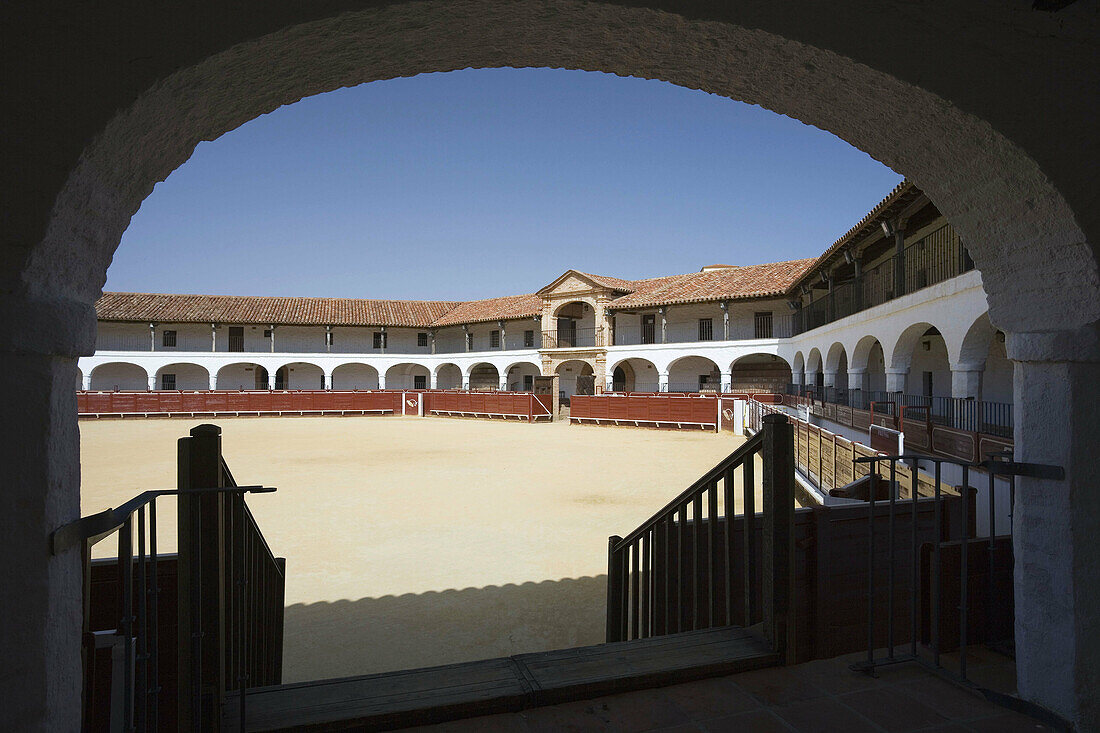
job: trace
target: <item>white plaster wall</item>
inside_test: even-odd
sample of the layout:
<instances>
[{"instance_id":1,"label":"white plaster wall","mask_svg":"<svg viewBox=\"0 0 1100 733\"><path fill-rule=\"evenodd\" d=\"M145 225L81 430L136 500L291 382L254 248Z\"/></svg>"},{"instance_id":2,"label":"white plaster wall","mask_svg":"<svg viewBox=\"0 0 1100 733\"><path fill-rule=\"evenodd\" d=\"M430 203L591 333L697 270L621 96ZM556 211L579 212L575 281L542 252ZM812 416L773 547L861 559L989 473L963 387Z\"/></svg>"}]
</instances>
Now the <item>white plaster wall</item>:
<instances>
[{"instance_id":1,"label":"white plaster wall","mask_svg":"<svg viewBox=\"0 0 1100 733\"><path fill-rule=\"evenodd\" d=\"M302 362L292 362L285 365L287 369L285 389L318 390L324 389L324 372L322 368L313 364Z\"/></svg>"},{"instance_id":2,"label":"white plaster wall","mask_svg":"<svg viewBox=\"0 0 1100 733\"><path fill-rule=\"evenodd\" d=\"M1005 351L1005 344L995 337L990 345L982 378L981 393L981 399L985 401L1008 403L1013 403L1013 379L1014 371L1012 362L1007 358Z\"/></svg>"},{"instance_id":3,"label":"white plaster wall","mask_svg":"<svg viewBox=\"0 0 1100 733\"><path fill-rule=\"evenodd\" d=\"M541 368L533 363L524 362L513 365L507 369L505 373L507 377L507 388L511 391L524 391L524 376L531 376L533 385L533 378L541 375Z\"/></svg>"},{"instance_id":4,"label":"white plaster wall","mask_svg":"<svg viewBox=\"0 0 1100 733\"><path fill-rule=\"evenodd\" d=\"M249 390L258 388L256 373L256 368L260 365L244 363L237 363L224 366L216 373L216 390ZM261 388L266 389L266 380L263 380L264 384Z\"/></svg>"},{"instance_id":5,"label":"white plaster wall","mask_svg":"<svg viewBox=\"0 0 1100 733\"><path fill-rule=\"evenodd\" d=\"M351 363L338 366L332 371L332 390L354 390L377 389L379 385L377 370L366 364Z\"/></svg>"},{"instance_id":6,"label":"white plaster wall","mask_svg":"<svg viewBox=\"0 0 1100 733\"><path fill-rule=\"evenodd\" d=\"M112 362L98 366L91 372L91 390L148 390L148 373L140 367L133 364Z\"/></svg>"},{"instance_id":7,"label":"white plaster wall","mask_svg":"<svg viewBox=\"0 0 1100 733\"><path fill-rule=\"evenodd\" d=\"M929 336L918 341L914 350L907 381L907 394L923 395L923 372L932 372L933 397L951 397L951 372L945 344L943 338L935 336ZM926 351L924 347L924 342L928 342L930 350Z\"/></svg>"},{"instance_id":8,"label":"white plaster wall","mask_svg":"<svg viewBox=\"0 0 1100 733\"><path fill-rule=\"evenodd\" d=\"M168 373L175 374L175 390L209 390L209 374L205 368L196 364L186 363L174 363L160 368L156 373L156 389L162 389L162 375Z\"/></svg>"},{"instance_id":9,"label":"white plaster wall","mask_svg":"<svg viewBox=\"0 0 1100 733\"><path fill-rule=\"evenodd\" d=\"M681 359L670 365L668 372L668 391L693 391L698 389L700 376L705 374L709 384L713 384L716 389L721 385L721 367L707 358L696 356L690 356Z\"/></svg>"},{"instance_id":10,"label":"white plaster wall","mask_svg":"<svg viewBox=\"0 0 1100 733\"><path fill-rule=\"evenodd\" d=\"M430 371L428 367L422 364L408 363L402 363L391 366L385 373L385 385L387 389L411 389L415 387L414 378L417 374L423 376L425 380L425 387L430 386Z\"/></svg>"},{"instance_id":11,"label":"white plaster wall","mask_svg":"<svg viewBox=\"0 0 1100 733\"><path fill-rule=\"evenodd\" d=\"M436 389L457 389L462 387L463 383L463 374L462 369L455 364L451 363L446 363L438 366L436 371L437 377Z\"/></svg>"},{"instance_id":12,"label":"white plaster wall","mask_svg":"<svg viewBox=\"0 0 1100 733\"><path fill-rule=\"evenodd\" d=\"M500 372L494 365L486 363L480 363L473 366L469 372L469 385L470 389L498 389L500 385Z\"/></svg>"},{"instance_id":13,"label":"white plaster wall","mask_svg":"<svg viewBox=\"0 0 1100 733\"><path fill-rule=\"evenodd\" d=\"M629 366L633 371L633 383L628 376L626 383L627 391L652 392L658 391L660 381L658 367L648 360L639 358L621 358L614 361L608 360L608 373L613 376L615 367L624 364Z\"/></svg>"}]
</instances>

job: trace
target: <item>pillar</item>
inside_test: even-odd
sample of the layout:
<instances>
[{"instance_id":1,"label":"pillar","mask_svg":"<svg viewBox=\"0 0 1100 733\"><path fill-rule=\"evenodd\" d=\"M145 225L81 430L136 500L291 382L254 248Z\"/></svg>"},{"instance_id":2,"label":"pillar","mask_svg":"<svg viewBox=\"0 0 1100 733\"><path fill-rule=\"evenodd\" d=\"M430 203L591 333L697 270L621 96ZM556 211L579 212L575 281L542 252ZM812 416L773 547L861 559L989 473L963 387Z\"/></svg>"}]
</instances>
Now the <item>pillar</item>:
<instances>
[{"instance_id":1,"label":"pillar","mask_svg":"<svg viewBox=\"0 0 1100 733\"><path fill-rule=\"evenodd\" d=\"M508 378L507 374L501 374L499 377L499 389L502 391L508 391Z\"/></svg>"},{"instance_id":2,"label":"pillar","mask_svg":"<svg viewBox=\"0 0 1100 733\"><path fill-rule=\"evenodd\" d=\"M155 351L156 335L156 323L149 323L150 335L150 351Z\"/></svg>"},{"instance_id":3,"label":"pillar","mask_svg":"<svg viewBox=\"0 0 1100 733\"><path fill-rule=\"evenodd\" d=\"M276 332L274 324L270 324L270 331L271 335L270 340L270 350L273 354L275 351L275 334ZM274 384L273 380L270 384Z\"/></svg>"},{"instance_id":4,"label":"pillar","mask_svg":"<svg viewBox=\"0 0 1100 733\"><path fill-rule=\"evenodd\" d=\"M328 390L333 390L333 377L332 373L324 373L323 389Z\"/></svg>"},{"instance_id":5,"label":"pillar","mask_svg":"<svg viewBox=\"0 0 1100 733\"><path fill-rule=\"evenodd\" d=\"M615 390L614 383L614 375L613 371L607 371L605 374L605 391L611 392Z\"/></svg>"},{"instance_id":6,"label":"pillar","mask_svg":"<svg viewBox=\"0 0 1100 733\"><path fill-rule=\"evenodd\" d=\"M470 390L470 375L467 373L463 373L462 378L462 389L466 390Z\"/></svg>"},{"instance_id":7,"label":"pillar","mask_svg":"<svg viewBox=\"0 0 1100 733\"><path fill-rule=\"evenodd\" d=\"M733 391L732 384L732 371L726 371L721 373L721 391L724 393Z\"/></svg>"},{"instance_id":8,"label":"pillar","mask_svg":"<svg viewBox=\"0 0 1100 733\"><path fill-rule=\"evenodd\" d=\"M331 325L325 325L325 339L326 353L330 353L332 344L332 336L333 330ZM331 379L328 379L329 383L331 382ZM332 375L328 375L329 377Z\"/></svg>"},{"instance_id":9,"label":"pillar","mask_svg":"<svg viewBox=\"0 0 1100 733\"><path fill-rule=\"evenodd\" d=\"M147 377L148 389L150 391L155 391L157 388L157 378L155 372L153 374Z\"/></svg>"},{"instance_id":10,"label":"pillar","mask_svg":"<svg viewBox=\"0 0 1100 733\"><path fill-rule=\"evenodd\" d=\"M276 387L276 371L269 371L267 375L268 387L269 390L274 390Z\"/></svg>"},{"instance_id":11,"label":"pillar","mask_svg":"<svg viewBox=\"0 0 1100 733\"><path fill-rule=\"evenodd\" d=\"M500 336L500 350L507 350L507 345L506 326L504 320L498 321Z\"/></svg>"},{"instance_id":12,"label":"pillar","mask_svg":"<svg viewBox=\"0 0 1100 733\"><path fill-rule=\"evenodd\" d=\"M667 343L667 307L662 307L657 310L660 316L661 344Z\"/></svg>"},{"instance_id":13,"label":"pillar","mask_svg":"<svg viewBox=\"0 0 1100 733\"><path fill-rule=\"evenodd\" d=\"M435 355L436 351L436 333L434 329L428 331L429 337L430 353ZM435 379L434 374L432 379ZM434 389L434 383L433 386Z\"/></svg>"},{"instance_id":14,"label":"pillar","mask_svg":"<svg viewBox=\"0 0 1100 733\"><path fill-rule=\"evenodd\" d=\"M669 387L669 373L666 371L660 371L658 377L658 392L667 392Z\"/></svg>"},{"instance_id":15,"label":"pillar","mask_svg":"<svg viewBox=\"0 0 1100 733\"><path fill-rule=\"evenodd\" d=\"M87 391L91 389L91 382L92 378L90 373L82 375L82 386L83 390Z\"/></svg>"},{"instance_id":16,"label":"pillar","mask_svg":"<svg viewBox=\"0 0 1100 733\"><path fill-rule=\"evenodd\" d=\"M860 390L861 391L869 391L870 376L865 368L850 368L848 371L848 386L850 391Z\"/></svg>"},{"instance_id":17,"label":"pillar","mask_svg":"<svg viewBox=\"0 0 1100 733\"><path fill-rule=\"evenodd\" d=\"M722 312L723 330L723 341L730 341L730 336L729 301L723 301L719 303L719 305Z\"/></svg>"},{"instance_id":18,"label":"pillar","mask_svg":"<svg viewBox=\"0 0 1100 733\"><path fill-rule=\"evenodd\" d=\"M386 377L384 373L379 369L378 384L378 389L382 390L386 389Z\"/></svg>"},{"instance_id":19,"label":"pillar","mask_svg":"<svg viewBox=\"0 0 1100 733\"><path fill-rule=\"evenodd\" d=\"M470 349L469 327L467 324L463 324L462 327L464 346L464 352L468 352L472 349Z\"/></svg>"},{"instance_id":20,"label":"pillar","mask_svg":"<svg viewBox=\"0 0 1100 733\"><path fill-rule=\"evenodd\" d=\"M837 372L835 371L823 370L823 386L828 387L836 387Z\"/></svg>"},{"instance_id":21,"label":"pillar","mask_svg":"<svg viewBox=\"0 0 1100 733\"><path fill-rule=\"evenodd\" d=\"M984 366L977 366L970 364L960 364L953 368L951 373L952 379L951 396L957 398L966 398L981 399L982 378Z\"/></svg>"},{"instance_id":22,"label":"pillar","mask_svg":"<svg viewBox=\"0 0 1100 733\"><path fill-rule=\"evenodd\" d=\"M217 389L217 378L216 371L208 374L208 390L213 391Z\"/></svg>"},{"instance_id":23,"label":"pillar","mask_svg":"<svg viewBox=\"0 0 1100 733\"><path fill-rule=\"evenodd\" d=\"M438 380L438 376L436 372L432 371L429 376L429 383L430 389L437 389ZM434 335L432 342L434 348Z\"/></svg>"},{"instance_id":24,"label":"pillar","mask_svg":"<svg viewBox=\"0 0 1100 733\"><path fill-rule=\"evenodd\" d=\"M792 384L801 387L803 383L804 377L804 371L792 370Z\"/></svg>"},{"instance_id":25,"label":"pillar","mask_svg":"<svg viewBox=\"0 0 1100 733\"><path fill-rule=\"evenodd\" d=\"M908 372L908 368L901 369L893 368L888 368L886 371L886 392L905 392Z\"/></svg>"},{"instance_id":26,"label":"pillar","mask_svg":"<svg viewBox=\"0 0 1100 733\"><path fill-rule=\"evenodd\" d=\"M215 323L211 323L211 353L216 352L216 328L217 328Z\"/></svg>"},{"instance_id":27,"label":"pillar","mask_svg":"<svg viewBox=\"0 0 1100 733\"><path fill-rule=\"evenodd\" d=\"M1095 324L1079 333L1008 334L1007 354L1014 362L1015 461L1063 466L1065 480L1017 477L1013 523L1016 661L1019 694L1075 722L1077 730L1100 730L1100 701L1095 692L1095 681L1100 678L1100 575L1100 502L1096 489L1097 466L1095 437L1100 433L1100 329Z\"/></svg>"}]
</instances>

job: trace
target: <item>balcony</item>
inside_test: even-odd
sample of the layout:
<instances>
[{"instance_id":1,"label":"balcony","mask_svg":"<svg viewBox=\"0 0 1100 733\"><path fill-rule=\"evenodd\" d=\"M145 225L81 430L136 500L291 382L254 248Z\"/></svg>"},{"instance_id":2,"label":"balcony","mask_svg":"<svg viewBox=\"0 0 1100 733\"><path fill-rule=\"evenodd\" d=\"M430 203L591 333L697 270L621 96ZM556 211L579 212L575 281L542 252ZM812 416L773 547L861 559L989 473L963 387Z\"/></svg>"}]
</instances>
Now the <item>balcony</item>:
<instances>
[{"instance_id":1,"label":"balcony","mask_svg":"<svg viewBox=\"0 0 1100 733\"><path fill-rule=\"evenodd\" d=\"M792 335L797 335L955 277L974 269L974 263L952 228L946 225L905 248L900 256L896 255L862 273L860 277L835 285L827 295L803 307L794 314Z\"/></svg>"},{"instance_id":2,"label":"balcony","mask_svg":"<svg viewBox=\"0 0 1100 733\"><path fill-rule=\"evenodd\" d=\"M612 333L613 345L622 346L668 343L701 343L713 341L735 341L786 338L794 335L794 315L761 314L756 316L752 322L736 322L730 324L728 339L721 323L710 319L686 323L671 323L662 328L660 323L638 326L617 326Z\"/></svg>"},{"instance_id":3,"label":"balcony","mask_svg":"<svg viewBox=\"0 0 1100 733\"><path fill-rule=\"evenodd\" d=\"M543 331L542 336L542 348L552 349L567 348L580 348L603 347L605 343L603 328L574 328L570 329L561 329L554 331Z\"/></svg>"}]
</instances>

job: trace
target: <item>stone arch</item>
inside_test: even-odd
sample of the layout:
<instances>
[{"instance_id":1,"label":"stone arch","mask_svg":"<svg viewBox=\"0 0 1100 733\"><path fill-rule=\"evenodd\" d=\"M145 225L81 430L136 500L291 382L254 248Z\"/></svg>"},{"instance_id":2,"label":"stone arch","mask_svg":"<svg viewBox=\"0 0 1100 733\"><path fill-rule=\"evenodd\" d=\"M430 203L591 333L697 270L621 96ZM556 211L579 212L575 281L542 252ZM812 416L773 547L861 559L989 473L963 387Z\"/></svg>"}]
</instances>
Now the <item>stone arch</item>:
<instances>
[{"instance_id":1,"label":"stone arch","mask_svg":"<svg viewBox=\"0 0 1100 733\"><path fill-rule=\"evenodd\" d=\"M951 393L952 374L945 338L938 328L927 322L920 322L906 327L899 336L891 352L888 375L893 373L893 385L889 376L886 390L904 392L911 395L930 397L949 397Z\"/></svg>"},{"instance_id":2,"label":"stone arch","mask_svg":"<svg viewBox=\"0 0 1100 733\"><path fill-rule=\"evenodd\" d=\"M805 375L806 379L805 384L821 388L823 380L824 362L820 350L816 347L814 347L808 352L805 370Z\"/></svg>"},{"instance_id":3,"label":"stone arch","mask_svg":"<svg viewBox=\"0 0 1100 733\"><path fill-rule=\"evenodd\" d=\"M913 355L914 350L925 334L933 331L937 334L941 333L933 324L926 322L921 322L908 325L896 338L888 356L888 364L890 369L897 370L905 370L909 368Z\"/></svg>"},{"instance_id":4,"label":"stone arch","mask_svg":"<svg viewBox=\"0 0 1100 733\"><path fill-rule=\"evenodd\" d=\"M466 371L466 376L468 380L469 389L482 391L499 389L501 380L500 376L500 372L496 365L490 362L479 362L470 365Z\"/></svg>"},{"instance_id":5,"label":"stone arch","mask_svg":"<svg viewBox=\"0 0 1100 733\"><path fill-rule=\"evenodd\" d=\"M435 366L436 387L439 389L460 389L463 385L463 379L464 375L462 369L457 365L451 362L447 362Z\"/></svg>"},{"instance_id":6,"label":"stone arch","mask_svg":"<svg viewBox=\"0 0 1100 733\"><path fill-rule=\"evenodd\" d=\"M325 372L323 368L311 362L303 361L290 361L282 364L275 372L277 389L298 390L320 390L325 388Z\"/></svg>"},{"instance_id":7,"label":"stone arch","mask_svg":"<svg viewBox=\"0 0 1100 733\"><path fill-rule=\"evenodd\" d=\"M730 364L730 390L734 392L768 392L776 394L785 393L792 382L792 368L784 358L774 354L762 353L753 353L740 356ZM801 356L800 352L796 358Z\"/></svg>"},{"instance_id":8,"label":"stone arch","mask_svg":"<svg viewBox=\"0 0 1100 733\"><path fill-rule=\"evenodd\" d=\"M847 353L843 344L839 342L834 342L827 352L824 369L826 385L834 388L838 391L837 401L844 402L843 395L848 390L848 376L849 362ZM833 384L827 384L831 380Z\"/></svg>"},{"instance_id":9,"label":"stone arch","mask_svg":"<svg viewBox=\"0 0 1100 733\"><path fill-rule=\"evenodd\" d=\"M210 386L210 373L204 366L188 362L179 362L162 366L155 373L155 389L198 390L208 390ZM173 375L173 387L166 387L165 375Z\"/></svg>"},{"instance_id":10,"label":"stone arch","mask_svg":"<svg viewBox=\"0 0 1100 733\"><path fill-rule=\"evenodd\" d=\"M137 390L144 391L148 389L148 372L142 366L129 362L116 361L99 364L90 371L90 389L100 391Z\"/></svg>"},{"instance_id":11,"label":"stone arch","mask_svg":"<svg viewBox=\"0 0 1100 733\"><path fill-rule=\"evenodd\" d=\"M614 391L639 392L657 392L660 388L659 369L652 361L639 357L630 357L617 360L612 364L610 372L612 377L610 389Z\"/></svg>"},{"instance_id":12,"label":"stone arch","mask_svg":"<svg viewBox=\"0 0 1100 733\"><path fill-rule=\"evenodd\" d=\"M541 376L541 366L533 361L529 360L521 360L509 364L502 372L506 380L508 391L532 391L535 377Z\"/></svg>"},{"instance_id":13,"label":"stone arch","mask_svg":"<svg viewBox=\"0 0 1100 733\"><path fill-rule=\"evenodd\" d=\"M962 365L966 368L972 368L980 369L984 366L991 344L997 332L990 322L988 313L984 313L975 320L968 329L958 347L957 353L948 353L952 364Z\"/></svg>"},{"instance_id":14,"label":"stone arch","mask_svg":"<svg viewBox=\"0 0 1100 733\"><path fill-rule=\"evenodd\" d=\"M379 385L379 372L373 365L362 362L346 362L337 366L332 370L331 377L332 390L364 390L377 389Z\"/></svg>"},{"instance_id":15,"label":"stone arch","mask_svg":"<svg viewBox=\"0 0 1100 733\"><path fill-rule=\"evenodd\" d=\"M239 362L220 366L215 376L216 390L245 390L268 389L268 370L260 364L249 362Z\"/></svg>"},{"instance_id":16,"label":"stone arch","mask_svg":"<svg viewBox=\"0 0 1100 733\"><path fill-rule=\"evenodd\" d=\"M153 59L139 50L164 19L156 9L135 12L102 64L84 53L90 35L113 25L94 9L79 9L83 20L58 27L44 39L12 23L5 42L13 56L52 58L16 87L11 107L23 110L18 126L68 116L70 95L50 91L62 77L74 88L97 89L63 127L17 127L18 159L34 175L10 194L9 251L1 289L6 350L58 358L13 359L14 379L68 385L74 353L91 353L94 337L93 303L122 230L154 184L187 159L196 144L304 96L379 78L478 66L555 66L645 76L752 102L831 131L916 181L957 228L982 272L994 323L1005 324L1022 383L1045 395L1017 410L1017 446L1030 460L1065 465L1068 478L1056 504L1040 479L1023 479L1017 510L1017 631L1017 659L1037 657L1019 678L1021 695L1094 728L1100 708L1083 693L1098 673L1085 614L1095 606L1100 589L1088 576L1100 514L1087 508L1092 444L1072 431L1100 400L1093 389L1100 293L1096 250L1100 221L1087 162L1096 158L1094 44L1095 20L1080 12L1069 23L1021 8L989 10L984 17L962 3L937 5L938 23L911 22L893 3L875 15L853 0L772 8L764 4L693 4L690 17L668 12L666 3L427 1L398 1L354 12L308 4L226 17L226 23L209 24L206 8L173 16L175 32L188 42L164 44ZM15 534L12 565L31 568L8 595L34 605L44 631L15 656L37 675L16 710L70 729L79 696L77 632L67 627L80 596L63 592L77 577L73 558L39 559L47 551ZM38 498L48 531L78 511L75 422L56 431L29 430L7 450L34 464L26 476L60 476L62 481L31 478L17 489ZM1014 81L994 94L980 80L1001 75ZM42 398L28 405L42 421L56 417ZM1050 397L1077 409L1053 422ZM987 53L991 40L1013 44L1013 55ZM1020 115L1024 102L1058 115ZM955 28L954 43L942 43L942 27ZM41 674L49 662L63 668L58 675ZM1051 576L1080 582L1050 585ZM905 52L936 46L937 54Z\"/></svg>"},{"instance_id":17,"label":"stone arch","mask_svg":"<svg viewBox=\"0 0 1100 733\"><path fill-rule=\"evenodd\" d=\"M588 361L577 359L567 359L557 365L554 371L559 375L559 393L562 398L567 400L580 391L585 391L583 386L578 386L578 377L585 378L594 377L594 368Z\"/></svg>"},{"instance_id":18,"label":"stone arch","mask_svg":"<svg viewBox=\"0 0 1100 733\"><path fill-rule=\"evenodd\" d=\"M800 349L795 354L793 359L792 374L792 380L795 384L800 385L806 384L805 379L805 358Z\"/></svg>"},{"instance_id":19,"label":"stone arch","mask_svg":"<svg viewBox=\"0 0 1100 733\"><path fill-rule=\"evenodd\" d=\"M721 391L721 367L710 358L697 355L685 355L670 362L667 367L668 385L667 391L674 392Z\"/></svg>"},{"instance_id":20,"label":"stone arch","mask_svg":"<svg viewBox=\"0 0 1100 733\"><path fill-rule=\"evenodd\" d=\"M577 296L557 305L552 312L552 324L557 337L553 346L566 348L595 346L596 313L597 307L594 298L586 296Z\"/></svg>"},{"instance_id":21,"label":"stone arch","mask_svg":"<svg viewBox=\"0 0 1100 733\"><path fill-rule=\"evenodd\" d=\"M429 368L423 364L411 362L402 362L390 366L385 373L385 389L416 389L429 387L431 374Z\"/></svg>"}]
</instances>

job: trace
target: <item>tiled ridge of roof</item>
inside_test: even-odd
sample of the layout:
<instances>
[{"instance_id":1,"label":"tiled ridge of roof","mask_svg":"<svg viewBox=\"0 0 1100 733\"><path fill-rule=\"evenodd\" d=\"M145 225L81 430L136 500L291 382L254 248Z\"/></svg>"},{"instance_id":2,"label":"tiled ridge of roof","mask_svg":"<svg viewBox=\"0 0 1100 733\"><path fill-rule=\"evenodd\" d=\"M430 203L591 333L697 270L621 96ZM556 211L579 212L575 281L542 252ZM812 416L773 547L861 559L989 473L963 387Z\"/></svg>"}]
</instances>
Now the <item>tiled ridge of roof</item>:
<instances>
[{"instance_id":1,"label":"tiled ridge of roof","mask_svg":"<svg viewBox=\"0 0 1100 733\"><path fill-rule=\"evenodd\" d=\"M409 301L332 298L161 294L108 292L103 294L95 304L98 318L107 321L252 323L256 324L353 326L364 325L425 327L463 303L459 301Z\"/></svg>"},{"instance_id":2,"label":"tiled ridge of roof","mask_svg":"<svg viewBox=\"0 0 1100 733\"><path fill-rule=\"evenodd\" d=\"M615 300L611 303L611 308L616 310L634 307L645 307L717 300L731 300L781 295L816 262L816 257L783 262L737 267L707 272L698 272L658 279L638 288L634 293Z\"/></svg>"},{"instance_id":3,"label":"tiled ridge of roof","mask_svg":"<svg viewBox=\"0 0 1100 733\"><path fill-rule=\"evenodd\" d=\"M605 287L626 292L634 292L637 281L628 280L609 276L597 275L576 270L573 271Z\"/></svg>"},{"instance_id":4,"label":"tiled ridge of roof","mask_svg":"<svg viewBox=\"0 0 1100 733\"><path fill-rule=\"evenodd\" d=\"M526 318L540 314L542 310L542 298L536 294L524 294L485 299L461 303L431 324L438 327L468 323Z\"/></svg>"}]
</instances>

